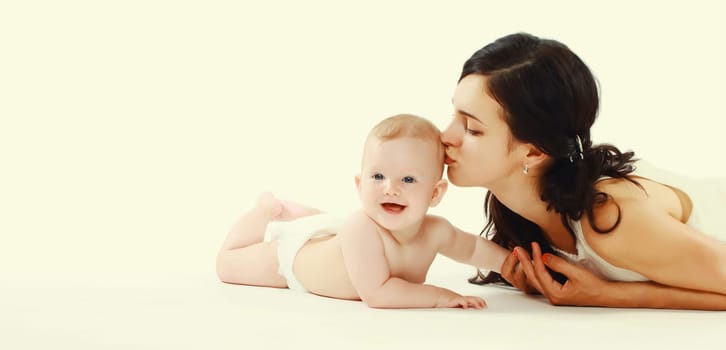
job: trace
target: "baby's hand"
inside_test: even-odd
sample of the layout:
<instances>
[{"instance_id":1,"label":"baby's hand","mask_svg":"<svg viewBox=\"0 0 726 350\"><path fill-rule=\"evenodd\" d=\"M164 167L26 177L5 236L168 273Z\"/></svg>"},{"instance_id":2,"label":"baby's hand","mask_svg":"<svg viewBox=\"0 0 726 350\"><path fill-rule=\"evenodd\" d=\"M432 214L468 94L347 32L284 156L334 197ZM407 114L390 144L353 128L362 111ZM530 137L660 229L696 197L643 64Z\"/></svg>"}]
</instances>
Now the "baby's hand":
<instances>
[{"instance_id":1,"label":"baby's hand","mask_svg":"<svg viewBox=\"0 0 726 350\"><path fill-rule=\"evenodd\" d=\"M438 308L458 308L460 307L466 309L470 307L477 309L482 309L486 306L486 302L482 298L474 296L463 296L453 292L449 291L440 296L436 306Z\"/></svg>"}]
</instances>

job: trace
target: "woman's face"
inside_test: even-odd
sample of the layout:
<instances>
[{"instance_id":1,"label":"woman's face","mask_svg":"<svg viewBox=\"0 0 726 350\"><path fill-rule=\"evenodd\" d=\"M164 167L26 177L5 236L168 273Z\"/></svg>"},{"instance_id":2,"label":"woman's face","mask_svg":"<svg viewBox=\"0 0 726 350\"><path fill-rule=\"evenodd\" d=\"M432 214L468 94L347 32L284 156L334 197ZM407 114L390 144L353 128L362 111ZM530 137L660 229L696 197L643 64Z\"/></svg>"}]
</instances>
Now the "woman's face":
<instances>
[{"instance_id":1,"label":"woman's face","mask_svg":"<svg viewBox=\"0 0 726 350\"><path fill-rule=\"evenodd\" d=\"M491 189L504 179L517 172L521 174L524 163L521 157L517 159L515 151L520 143L513 140L508 126L502 118L502 110L500 105L485 92L486 77L478 74L472 74L463 78L457 86L452 100L454 107L453 119L447 128L442 134L442 141L446 146L447 175L450 182L458 186L477 186Z\"/></svg>"}]
</instances>

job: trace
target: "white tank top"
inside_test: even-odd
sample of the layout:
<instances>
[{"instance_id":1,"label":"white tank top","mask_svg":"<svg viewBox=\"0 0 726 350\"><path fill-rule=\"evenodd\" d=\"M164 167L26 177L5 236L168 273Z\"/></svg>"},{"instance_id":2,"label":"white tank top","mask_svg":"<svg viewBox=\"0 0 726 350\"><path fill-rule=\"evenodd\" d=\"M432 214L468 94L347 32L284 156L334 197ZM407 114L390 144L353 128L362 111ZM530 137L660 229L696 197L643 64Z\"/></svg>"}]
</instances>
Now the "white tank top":
<instances>
[{"instance_id":1,"label":"white tank top","mask_svg":"<svg viewBox=\"0 0 726 350\"><path fill-rule=\"evenodd\" d=\"M686 224L691 227L705 234L712 236L726 242L726 221L721 217L726 215L726 179L718 179L714 178L698 179L677 175L656 167L649 163L640 160L635 163L636 169L632 174L663 184L680 189L689 196L693 205L692 210ZM584 267L603 278L615 281L647 281L647 278L633 271L617 267L607 262L595 253L584 238L580 221L569 221L575 234L577 254L572 254L553 247L560 256L573 263Z\"/></svg>"}]
</instances>

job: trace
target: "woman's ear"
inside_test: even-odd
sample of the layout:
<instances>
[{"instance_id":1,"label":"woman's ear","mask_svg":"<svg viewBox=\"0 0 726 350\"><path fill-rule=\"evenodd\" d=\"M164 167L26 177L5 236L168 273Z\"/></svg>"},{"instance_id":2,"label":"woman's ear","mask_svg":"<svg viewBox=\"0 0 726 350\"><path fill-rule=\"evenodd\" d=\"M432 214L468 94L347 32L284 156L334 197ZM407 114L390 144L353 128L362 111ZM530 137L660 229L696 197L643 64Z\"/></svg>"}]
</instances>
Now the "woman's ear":
<instances>
[{"instance_id":1,"label":"woman's ear","mask_svg":"<svg viewBox=\"0 0 726 350\"><path fill-rule=\"evenodd\" d=\"M528 170L535 169L544 165L549 156L538 148L531 144L524 144L524 158L522 166Z\"/></svg>"},{"instance_id":2,"label":"woman's ear","mask_svg":"<svg viewBox=\"0 0 726 350\"><path fill-rule=\"evenodd\" d=\"M448 184L447 180L443 179L440 179L436 184L433 191L432 198L430 203L430 207L435 207L442 199L448 188Z\"/></svg>"}]
</instances>

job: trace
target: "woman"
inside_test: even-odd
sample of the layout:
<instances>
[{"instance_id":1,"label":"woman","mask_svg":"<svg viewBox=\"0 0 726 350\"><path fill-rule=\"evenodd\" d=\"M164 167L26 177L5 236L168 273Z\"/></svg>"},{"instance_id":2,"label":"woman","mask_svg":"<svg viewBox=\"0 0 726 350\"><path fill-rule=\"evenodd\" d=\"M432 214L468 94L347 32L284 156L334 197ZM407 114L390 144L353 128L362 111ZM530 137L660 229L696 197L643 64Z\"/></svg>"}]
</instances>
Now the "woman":
<instances>
[{"instance_id":1,"label":"woman","mask_svg":"<svg viewBox=\"0 0 726 350\"><path fill-rule=\"evenodd\" d=\"M448 179L457 186L482 186L488 189L485 206L488 219L486 230L493 241L513 251L502 267L502 275L491 273L479 283L507 282L528 293L541 292L555 305L670 308L726 310L726 224L721 224L720 213L726 206L726 187L715 181L695 181L669 174L635 159L632 152L623 153L613 146L592 144L590 129L597 115L599 98L595 79L586 65L563 44L521 33L501 38L479 50L465 64L453 98L455 116L441 138L447 148Z\"/></svg>"}]
</instances>

